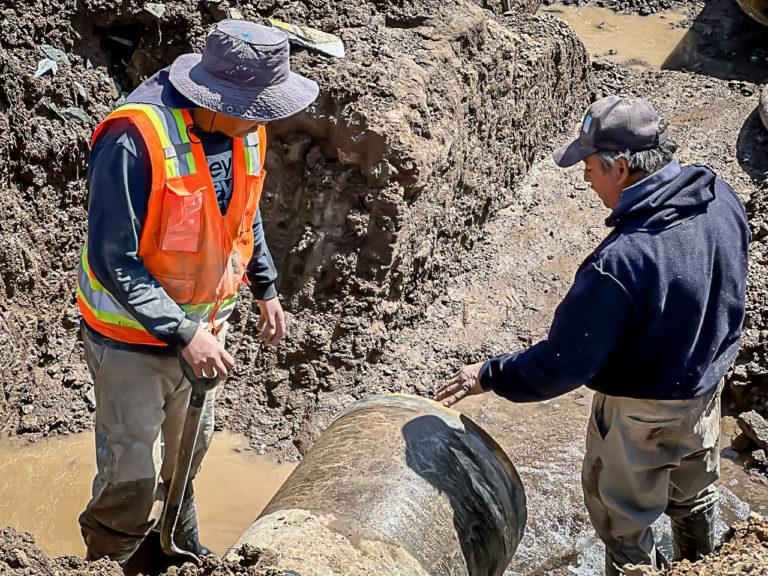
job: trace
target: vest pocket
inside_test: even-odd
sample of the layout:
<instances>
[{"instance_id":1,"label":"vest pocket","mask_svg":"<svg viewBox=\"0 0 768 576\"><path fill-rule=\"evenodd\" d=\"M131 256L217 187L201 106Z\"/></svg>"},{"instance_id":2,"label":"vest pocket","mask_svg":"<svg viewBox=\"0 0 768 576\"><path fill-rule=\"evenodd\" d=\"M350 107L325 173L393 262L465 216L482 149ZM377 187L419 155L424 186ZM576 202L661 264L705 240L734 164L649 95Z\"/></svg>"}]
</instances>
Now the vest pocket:
<instances>
[{"instance_id":1,"label":"vest pocket","mask_svg":"<svg viewBox=\"0 0 768 576\"><path fill-rule=\"evenodd\" d=\"M167 180L163 202L163 229L160 248L164 251L191 252L197 252L199 248L202 225L203 207L203 193L204 187L195 181L191 181L187 178L171 178Z\"/></svg>"},{"instance_id":2,"label":"vest pocket","mask_svg":"<svg viewBox=\"0 0 768 576\"><path fill-rule=\"evenodd\" d=\"M194 294L195 284L194 280L182 279L172 277L163 275L153 274L155 278L161 285L172 300L178 304L187 304L192 301Z\"/></svg>"}]
</instances>

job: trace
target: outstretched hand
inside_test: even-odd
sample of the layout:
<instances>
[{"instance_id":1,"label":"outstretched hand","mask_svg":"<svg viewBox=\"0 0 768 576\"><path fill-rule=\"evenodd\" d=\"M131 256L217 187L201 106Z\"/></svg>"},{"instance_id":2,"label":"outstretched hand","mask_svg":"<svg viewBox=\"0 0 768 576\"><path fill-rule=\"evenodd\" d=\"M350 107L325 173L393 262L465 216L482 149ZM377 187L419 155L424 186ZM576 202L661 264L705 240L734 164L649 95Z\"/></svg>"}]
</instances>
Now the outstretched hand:
<instances>
[{"instance_id":1,"label":"outstretched hand","mask_svg":"<svg viewBox=\"0 0 768 576\"><path fill-rule=\"evenodd\" d=\"M479 375L484 362L464 366L460 369L449 382L440 388L432 398L436 401L441 402L444 406L449 407L456 403L460 400L467 396L478 395L485 392L481 385Z\"/></svg>"}]
</instances>

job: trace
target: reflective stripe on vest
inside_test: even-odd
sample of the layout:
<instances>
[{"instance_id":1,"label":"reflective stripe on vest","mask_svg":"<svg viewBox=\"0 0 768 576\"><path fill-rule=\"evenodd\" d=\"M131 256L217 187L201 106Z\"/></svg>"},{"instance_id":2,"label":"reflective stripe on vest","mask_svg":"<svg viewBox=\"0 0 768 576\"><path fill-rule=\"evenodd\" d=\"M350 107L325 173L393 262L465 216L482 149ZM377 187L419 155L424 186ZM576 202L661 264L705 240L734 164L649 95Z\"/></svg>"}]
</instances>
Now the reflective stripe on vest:
<instances>
[{"instance_id":1,"label":"reflective stripe on vest","mask_svg":"<svg viewBox=\"0 0 768 576\"><path fill-rule=\"evenodd\" d=\"M113 118L128 118L138 127L150 152L153 168L153 189L147 213L147 220L151 209L158 210L162 205L153 200L160 185L171 186L170 179L176 182L189 176L199 182L209 177L205 168L203 174L197 176L198 164L205 160L200 142L190 142L189 129L192 124L191 114L186 110L171 109L145 104L128 104L118 108L98 127L94 135L94 142L104 125ZM232 231L233 251L227 259L238 253L240 265L234 268L236 279L230 272L228 281L214 279L206 273L208 284L213 280L220 284L208 298L191 299L191 303L177 303L189 319L217 330L234 310L237 300L237 287L241 280L243 261L247 262L250 252L245 253L242 247L248 244L245 239L249 238L252 252L252 237L250 232L263 181L264 127L242 139L235 139L233 147L233 169L238 165L241 175L244 171L248 179L233 184L232 205L239 191L243 220L236 234ZM123 342L164 346L163 342L156 339L130 314L96 278L88 265L87 242L82 254L78 278L77 299L82 315L91 328L109 337ZM161 266L157 273L160 284L172 295L161 274L172 276L177 274L175 260ZM196 257L200 258L210 254L214 262L220 253L204 247ZM160 233L157 224L143 230L140 252L145 243L144 237L147 232ZM149 257L144 257L147 268L154 275ZM251 179L256 179L257 192L252 192ZM226 218L222 216L221 229L226 230ZM208 218L212 217L213 209L208 204ZM214 197L216 216L220 216ZM180 270L186 270L179 259ZM237 209L232 217L238 217ZM192 276L191 281L199 280Z\"/></svg>"},{"instance_id":2,"label":"reflective stripe on vest","mask_svg":"<svg viewBox=\"0 0 768 576\"><path fill-rule=\"evenodd\" d=\"M92 272L88 263L87 247L82 250L78 279L77 295L89 309L94 317L104 322L143 330L142 325L130 315L98 280ZM215 302L195 304L178 304L188 318L198 323L205 324L208 320L216 304ZM216 313L215 323L218 327L227 319L234 309L237 301L237 294L222 301Z\"/></svg>"}]
</instances>

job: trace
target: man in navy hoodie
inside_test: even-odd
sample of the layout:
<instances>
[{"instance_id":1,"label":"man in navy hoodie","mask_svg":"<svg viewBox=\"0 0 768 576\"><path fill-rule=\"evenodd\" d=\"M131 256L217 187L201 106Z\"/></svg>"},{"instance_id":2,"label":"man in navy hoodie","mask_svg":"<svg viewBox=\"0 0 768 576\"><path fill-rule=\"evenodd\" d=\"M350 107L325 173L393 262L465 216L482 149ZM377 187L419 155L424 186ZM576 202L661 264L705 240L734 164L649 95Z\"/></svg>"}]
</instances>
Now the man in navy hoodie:
<instances>
[{"instance_id":1,"label":"man in navy hoodie","mask_svg":"<svg viewBox=\"0 0 768 576\"><path fill-rule=\"evenodd\" d=\"M469 395L492 391L516 403L552 399L584 384L595 391L588 429L582 481L589 516L606 549L606 575L620 574L622 565L634 564L660 565L664 560L656 550L651 525L663 512L671 517L675 558L695 559L714 550L713 522L718 494L714 484L719 475L720 395L723 376L736 357L743 319L750 234L743 205L728 184L703 165L680 166L672 157L677 147L669 137L666 123L645 100L612 96L593 103L586 112L578 138L554 153L555 162L563 168L584 161L584 178L612 212L605 222L612 231L578 269L572 287L556 310L547 338L525 350L464 367L434 397L448 406Z\"/></svg>"}]
</instances>

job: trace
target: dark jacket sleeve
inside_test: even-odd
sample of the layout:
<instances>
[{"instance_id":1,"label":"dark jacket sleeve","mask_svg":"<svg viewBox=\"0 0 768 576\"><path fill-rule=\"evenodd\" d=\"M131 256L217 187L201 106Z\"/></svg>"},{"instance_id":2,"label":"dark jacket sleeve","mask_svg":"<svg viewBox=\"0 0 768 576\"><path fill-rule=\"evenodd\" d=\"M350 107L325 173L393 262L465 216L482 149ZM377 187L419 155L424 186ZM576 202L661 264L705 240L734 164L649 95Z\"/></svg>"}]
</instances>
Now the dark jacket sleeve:
<instances>
[{"instance_id":1,"label":"dark jacket sleeve","mask_svg":"<svg viewBox=\"0 0 768 576\"><path fill-rule=\"evenodd\" d=\"M637 307L631 296L616 278L590 263L578 272L571 288L556 310L547 338L522 352L493 358L484 363L480 375L481 386L513 401L520 402L539 401L554 398L589 382L600 370L614 349L630 321L637 313Z\"/></svg>"},{"instance_id":2,"label":"dark jacket sleeve","mask_svg":"<svg viewBox=\"0 0 768 576\"><path fill-rule=\"evenodd\" d=\"M247 267L246 276L250 284L250 288L253 295L257 300L267 300L277 297L275 282L277 278L277 272L265 238L262 218L260 210L257 210L253 225L254 249L253 255Z\"/></svg>"},{"instance_id":3,"label":"dark jacket sleeve","mask_svg":"<svg viewBox=\"0 0 768 576\"><path fill-rule=\"evenodd\" d=\"M91 153L89 171L88 258L92 270L97 279L134 318L155 337L172 345L187 345L197 331L197 324L186 317L182 309L172 300L154 277L145 268L142 258L138 256L139 241L151 189L151 168L148 152L137 129L126 121L115 121L99 137Z\"/></svg>"}]
</instances>

